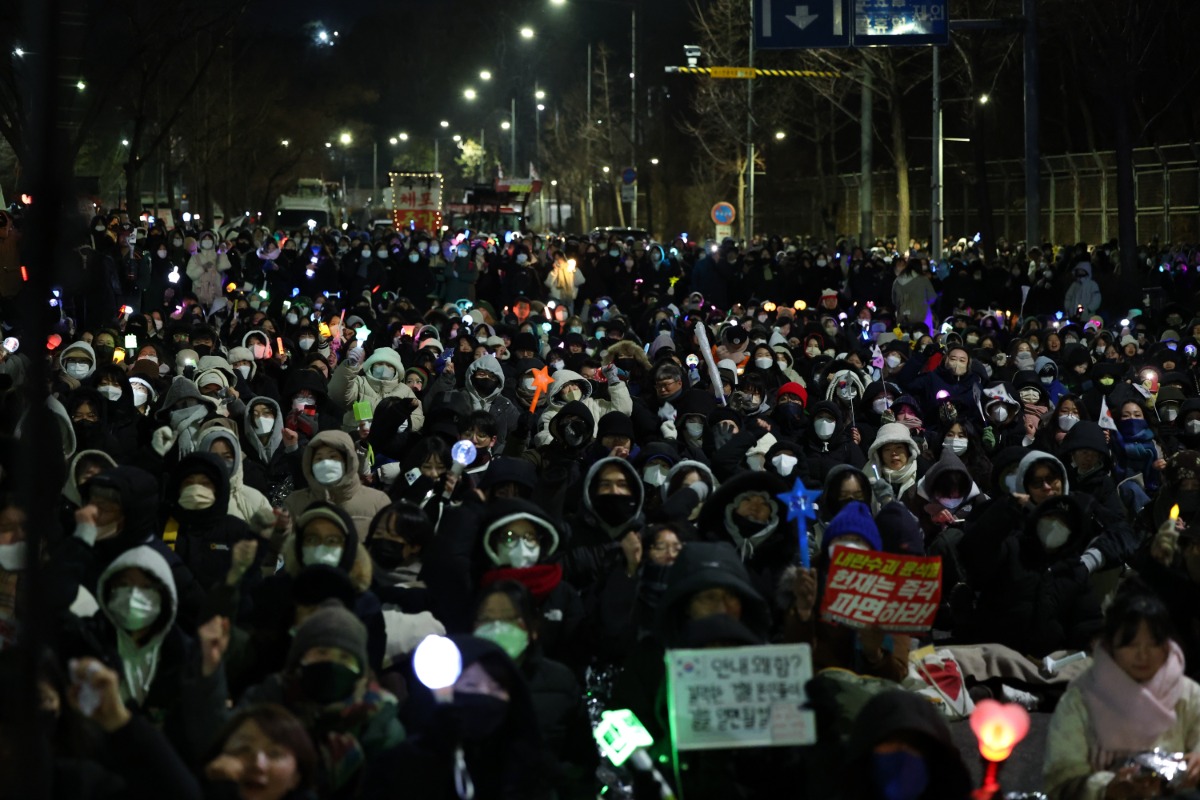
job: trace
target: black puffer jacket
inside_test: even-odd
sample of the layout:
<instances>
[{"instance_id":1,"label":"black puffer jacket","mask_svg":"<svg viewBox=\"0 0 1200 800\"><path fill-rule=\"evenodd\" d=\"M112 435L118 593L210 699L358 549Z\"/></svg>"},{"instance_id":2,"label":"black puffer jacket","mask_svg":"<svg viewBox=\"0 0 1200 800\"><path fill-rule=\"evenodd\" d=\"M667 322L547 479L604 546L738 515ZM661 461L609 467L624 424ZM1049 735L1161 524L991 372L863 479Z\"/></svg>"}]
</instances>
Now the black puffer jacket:
<instances>
[{"instance_id":1,"label":"black puffer jacket","mask_svg":"<svg viewBox=\"0 0 1200 800\"><path fill-rule=\"evenodd\" d=\"M863 448L853 442L848 427L842 419L842 415L836 404L830 401L820 401L812 406L809 416L814 417L823 410L832 415L835 421L835 428L831 437L825 442L818 438L812 424L804 431L801 443L804 449L804 461L807 465L806 482L810 485L819 485L824 476L836 466L846 464L861 469L866 465L866 458Z\"/></svg>"}]
</instances>

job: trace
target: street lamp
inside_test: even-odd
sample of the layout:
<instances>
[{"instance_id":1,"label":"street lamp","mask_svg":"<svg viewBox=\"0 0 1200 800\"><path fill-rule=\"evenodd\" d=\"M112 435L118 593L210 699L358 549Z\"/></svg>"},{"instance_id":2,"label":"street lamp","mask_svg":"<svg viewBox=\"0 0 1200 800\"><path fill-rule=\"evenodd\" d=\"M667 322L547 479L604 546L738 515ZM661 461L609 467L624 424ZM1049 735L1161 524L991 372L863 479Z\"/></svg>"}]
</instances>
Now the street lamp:
<instances>
[{"instance_id":1,"label":"street lamp","mask_svg":"<svg viewBox=\"0 0 1200 800\"><path fill-rule=\"evenodd\" d=\"M661 162L659 160L656 156L655 158L651 158L650 161L651 165L657 165Z\"/></svg>"},{"instance_id":2,"label":"street lamp","mask_svg":"<svg viewBox=\"0 0 1200 800\"><path fill-rule=\"evenodd\" d=\"M519 33L521 37L527 40L534 38L535 32L531 27L525 26L520 29Z\"/></svg>"},{"instance_id":3,"label":"street lamp","mask_svg":"<svg viewBox=\"0 0 1200 800\"><path fill-rule=\"evenodd\" d=\"M409 135L405 132L399 133L397 138L401 141L406 141L409 139Z\"/></svg>"},{"instance_id":4,"label":"street lamp","mask_svg":"<svg viewBox=\"0 0 1200 800\"><path fill-rule=\"evenodd\" d=\"M327 141L327 142L323 143L326 148L330 148L332 147L332 143Z\"/></svg>"},{"instance_id":5,"label":"street lamp","mask_svg":"<svg viewBox=\"0 0 1200 800\"><path fill-rule=\"evenodd\" d=\"M608 166L603 166L602 168L602 172L606 174L610 173L610 167Z\"/></svg>"},{"instance_id":6,"label":"street lamp","mask_svg":"<svg viewBox=\"0 0 1200 800\"><path fill-rule=\"evenodd\" d=\"M22 57L25 55L25 51L22 48L18 47L13 50L13 55L17 57Z\"/></svg>"},{"instance_id":7,"label":"street lamp","mask_svg":"<svg viewBox=\"0 0 1200 800\"><path fill-rule=\"evenodd\" d=\"M775 139L778 141L783 141L786 137L786 133L783 131L777 131L775 134Z\"/></svg>"},{"instance_id":8,"label":"street lamp","mask_svg":"<svg viewBox=\"0 0 1200 800\"><path fill-rule=\"evenodd\" d=\"M122 146L128 147L130 143L128 139L122 139L121 142Z\"/></svg>"},{"instance_id":9,"label":"street lamp","mask_svg":"<svg viewBox=\"0 0 1200 800\"><path fill-rule=\"evenodd\" d=\"M394 146L398 144L398 138L393 136L389 138L389 144Z\"/></svg>"},{"instance_id":10,"label":"street lamp","mask_svg":"<svg viewBox=\"0 0 1200 800\"><path fill-rule=\"evenodd\" d=\"M539 102L536 106L537 111L541 112L546 110L545 109L545 105Z\"/></svg>"},{"instance_id":11,"label":"street lamp","mask_svg":"<svg viewBox=\"0 0 1200 800\"><path fill-rule=\"evenodd\" d=\"M544 100L546 95L545 91L540 89L535 92L535 99L540 100Z\"/></svg>"},{"instance_id":12,"label":"street lamp","mask_svg":"<svg viewBox=\"0 0 1200 800\"><path fill-rule=\"evenodd\" d=\"M989 102L990 98L987 93L982 93L978 99L979 105L985 105Z\"/></svg>"},{"instance_id":13,"label":"street lamp","mask_svg":"<svg viewBox=\"0 0 1200 800\"><path fill-rule=\"evenodd\" d=\"M443 120L439 123L441 128L445 129L449 127L450 123L445 120Z\"/></svg>"},{"instance_id":14,"label":"street lamp","mask_svg":"<svg viewBox=\"0 0 1200 800\"><path fill-rule=\"evenodd\" d=\"M280 143L282 147L289 147L290 145L290 140L286 139L282 139Z\"/></svg>"},{"instance_id":15,"label":"street lamp","mask_svg":"<svg viewBox=\"0 0 1200 800\"><path fill-rule=\"evenodd\" d=\"M82 92L87 88L86 84L83 80L79 80L75 85L76 89Z\"/></svg>"},{"instance_id":16,"label":"street lamp","mask_svg":"<svg viewBox=\"0 0 1200 800\"><path fill-rule=\"evenodd\" d=\"M339 138L339 141L342 145L347 146L351 145L353 140L352 135L348 132L342 132Z\"/></svg>"},{"instance_id":17,"label":"street lamp","mask_svg":"<svg viewBox=\"0 0 1200 800\"><path fill-rule=\"evenodd\" d=\"M469 87L464 90L463 95L466 100L471 101L475 100L477 96L477 91Z\"/></svg>"},{"instance_id":18,"label":"street lamp","mask_svg":"<svg viewBox=\"0 0 1200 800\"><path fill-rule=\"evenodd\" d=\"M462 139L461 135L455 134L452 138L453 142L460 143Z\"/></svg>"},{"instance_id":19,"label":"street lamp","mask_svg":"<svg viewBox=\"0 0 1200 800\"><path fill-rule=\"evenodd\" d=\"M489 70L484 70L479 73L480 79L484 81L490 81L492 78L492 74Z\"/></svg>"},{"instance_id":20,"label":"street lamp","mask_svg":"<svg viewBox=\"0 0 1200 800\"><path fill-rule=\"evenodd\" d=\"M507 120L505 120L500 123L501 130L508 131L511 127L511 123Z\"/></svg>"}]
</instances>

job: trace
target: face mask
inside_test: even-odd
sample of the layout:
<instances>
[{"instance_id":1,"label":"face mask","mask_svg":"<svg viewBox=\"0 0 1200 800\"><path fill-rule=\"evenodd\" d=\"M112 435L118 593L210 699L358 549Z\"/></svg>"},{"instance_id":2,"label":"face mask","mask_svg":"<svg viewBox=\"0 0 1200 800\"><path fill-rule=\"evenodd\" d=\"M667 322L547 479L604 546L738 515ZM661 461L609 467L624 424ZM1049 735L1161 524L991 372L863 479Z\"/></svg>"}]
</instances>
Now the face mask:
<instances>
[{"instance_id":1,"label":"face mask","mask_svg":"<svg viewBox=\"0 0 1200 800\"><path fill-rule=\"evenodd\" d=\"M772 366L774 359L767 357L763 358L756 358L754 362L755 366L760 369L768 369Z\"/></svg>"},{"instance_id":2,"label":"face mask","mask_svg":"<svg viewBox=\"0 0 1200 800\"><path fill-rule=\"evenodd\" d=\"M608 251L608 255L613 258L619 257L619 250L615 249L611 249Z\"/></svg>"},{"instance_id":3,"label":"face mask","mask_svg":"<svg viewBox=\"0 0 1200 800\"><path fill-rule=\"evenodd\" d=\"M369 551L371 556L378 567L386 571L391 571L401 566L405 559L404 549L405 545L397 541L380 539L372 542Z\"/></svg>"},{"instance_id":4,"label":"face mask","mask_svg":"<svg viewBox=\"0 0 1200 800\"><path fill-rule=\"evenodd\" d=\"M321 545L319 546L302 548L303 561L305 565L324 565L335 567L339 565L342 557L344 548L340 546L331 546Z\"/></svg>"},{"instance_id":5,"label":"face mask","mask_svg":"<svg viewBox=\"0 0 1200 800\"><path fill-rule=\"evenodd\" d=\"M394 367L388 364L373 364L371 370L371 376L378 380L391 380L396 376L396 371Z\"/></svg>"},{"instance_id":6,"label":"face mask","mask_svg":"<svg viewBox=\"0 0 1200 800\"><path fill-rule=\"evenodd\" d=\"M1007 421L1009 417L1009 411L1004 405L999 405L989 411L991 418L998 423L1003 423Z\"/></svg>"},{"instance_id":7,"label":"face mask","mask_svg":"<svg viewBox=\"0 0 1200 800\"><path fill-rule=\"evenodd\" d=\"M343 477L344 471L344 466L340 460L330 459L326 459L312 464L312 471L315 479L320 485L328 486L336 483Z\"/></svg>"},{"instance_id":8,"label":"face mask","mask_svg":"<svg viewBox=\"0 0 1200 800\"><path fill-rule=\"evenodd\" d=\"M428 244L425 242L420 242L417 246L419 252L423 253L428 250Z\"/></svg>"},{"instance_id":9,"label":"face mask","mask_svg":"<svg viewBox=\"0 0 1200 800\"><path fill-rule=\"evenodd\" d=\"M1043 518L1037 522L1037 536L1046 550L1052 551L1061 547L1068 541L1071 531L1067 524L1056 518Z\"/></svg>"},{"instance_id":10,"label":"face mask","mask_svg":"<svg viewBox=\"0 0 1200 800\"><path fill-rule=\"evenodd\" d=\"M1017 354L1014 360L1017 367L1022 370L1031 369L1034 364L1034 360L1031 354L1024 352L1022 352Z\"/></svg>"},{"instance_id":11,"label":"face mask","mask_svg":"<svg viewBox=\"0 0 1200 800\"><path fill-rule=\"evenodd\" d=\"M214 246L213 240L206 239L201 242L201 248L207 250L211 250Z\"/></svg>"},{"instance_id":12,"label":"face mask","mask_svg":"<svg viewBox=\"0 0 1200 800\"><path fill-rule=\"evenodd\" d=\"M956 498L936 498L934 499L945 508L950 510L954 510L961 506L965 498L960 497Z\"/></svg>"},{"instance_id":13,"label":"face mask","mask_svg":"<svg viewBox=\"0 0 1200 800\"><path fill-rule=\"evenodd\" d=\"M964 438L946 438L944 441L944 445L957 455L961 455L968 449L969 443L968 439Z\"/></svg>"},{"instance_id":14,"label":"face mask","mask_svg":"<svg viewBox=\"0 0 1200 800\"><path fill-rule=\"evenodd\" d=\"M84 378L90 370L89 364L73 362L67 364L65 368L66 373L73 378L80 379Z\"/></svg>"},{"instance_id":15,"label":"face mask","mask_svg":"<svg viewBox=\"0 0 1200 800\"><path fill-rule=\"evenodd\" d=\"M202 485L195 484L181 488L178 502L180 507L186 510L201 510L211 508L216 501L215 492L211 489Z\"/></svg>"},{"instance_id":16,"label":"face mask","mask_svg":"<svg viewBox=\"0 0 1200 800\"><path fill-rule=\"evenodd\" d=\"M0 568L10 572L16 572L24 569L27 562L27 544L24 540L13 544L0 545Z\"/></svg>"},{"instance_id":17,"label":"face mask","mask_svg":"<svg viewBox=\"0 0 1200 800\"><path fill-rule=\"evenodd\" d=\"M298 341L298 345L302 351L307 351L312 348L315 340L310 338L303 338Z\"/></svg>"},{"instance_id":18,"label":"face mask","mask_svg":"<svg viewBox=\"0 0 1200 800\"><path fill-rule=\"evenodd\" d=\"M259 434L268 435L274 430L275 418L270 416L261 416L255 422L255 426Z\"/></svg>"},{"instance_id":19,"label":"face mask","mask_svg":"<svg viewBox=\"0 0 1200 800\"><path fill-rule=\"evenodd\" d=\"M1172 422L1178 417L1178 409L1172 406L1168 406L1160 409L1160 415L1163 420L1167 422Z\"/></svg>"},{"instance_id":20,"label":"face mask","mask_svg":"<svg viewBox=\"0 0 1200 800\"><path fill-rule=\"evenodd\" d=\"M1043 385L1049 385L1053 383L1054 379L1054 375L1043 375L1045 376L1040 376L1040 380Z\"/></svg>"},{"instance_id":21,"label":"face mask","mask_svg":"<svg viewBox=\"0 0 1200 800\"><path fill-rule=\"evenodd\" d=\"M900 364L902 359L899 355L891 354L885 358L885 363L889 369L896 369Z\"/></svg>"},{"instance_id":22,"label":"face mask","mask_svg":"<svg viewBox=\"0 0 1200 800\"><path fill-rule=\"evenodd\" d=\"M600 519L609 525L615 527L625 524L633 518L637 511L637 504L635 499L630 496L612 494L596 495L592 501L593 508Z\"/></svg>"},{"instance_id":23,"label":"face mask","mask_svg":"<svg viewBox=\"0 0 1200 800\"><path fill-rule=\"evenodd\" d=\"M820 353L820 348L814 345L806 348L806 355L812 358L817 357Z\"/></svg>"},{"instance_id":24,"label":"face mask","mask_svg":"<svg viewBox=\"0 0 1200 800\"><path fill-rule=\"evenodd\" d=\"M169 252L165 249L158 249L157 252L157 256L161 259L165 259Z\"/></svg>"},{"instance_id":25,"label":"face mask","mask_svg":"<svg viewBox=\"0 0 1200 800\"><path fill-rule=\"evenodd\" d=\"M1145 431L1149 428L1147 421L1143 419L1126 419L1117 421L1118 430L1124 438L1132 438Z\"/></svg>"},{"instance_id":26,"label":"face mask","mask_svg":"<svg viewBox=\"0 0 1200 800\"><path fill-rule=\"evenodd\" d=\"M821 441L828 441L834 433L836 426L836 421L822 418L814 421L813 428L816 435Z\"/></svg>"},{"instance_id":27,"label":"face mask","mask_svg":"<svg viewBox=\"0 0 1200 800\"><path fill-rule=\"evenodd\" d=\"M472 376L471 381L472 385L480 397L489 397L495 390L500 381L490 377L484 378L485 377Z\"/></svg>"},{"instance_id":28,"label":"face mask","mask_svg":"<svg viewBox=\"0 0 1200 800\"><path fill-rule=\"evenodd\" d=\"M109 612L118 626L127 632L136 632L144 630L158 618L161 610L161 598L158 589L123 586L116 589L109 604Z\"/></svg>"},{"instance_id":29,"label":"face mask","mask_svg":"<svg viewBox=\"0 0 1200 800\"><path fill-rule=\"evenodd\" d=\"M98 388L98 392L110 401L116 401L120 399L123 393L120 386L104 385L99 387Z\"/></svg>"},{"instance_id":30,"label":"face mask","mask_svg":"<svg viewBox=\"0 0 1200 800\"><path fill-rule=\"evenodd\" d=\"M132 389L132 396L135 407L142 407L147 401L149 396L148 391L135 385Z\"/></svg>"},{"instance_id":31,"label":"face mask","mask_svg":"<svg viewBox=\"0 0 1200 800\"><path fill-rule=\"evenodd\" d=\"M511 543L502 547L499 554L502 561L514 568L521 569L536 565L540 554L540 546L536 544L529 544L522 539L518 539Z\"/></svg>"},{"instance_id":32,"label":"face mask","mask_svg":"<svg viewBox=\"0 0 1200 800\"><path fill-rule=\"evenodd\" d=\"M583 330L581 326L569 326L569 333L575 333L580 334Z\"/></svg>"},{"instance_id":33,"label":"face mask","mask_svg":"<svg viewBox=\"0 0 1200 800\"><path fill-rule=\"evenodd\" d=\"M643 474L643 481L649 486L654 487L658 487L665 483L669 469L665 465L657 464L652 464L644 469Z\"/></svg>"},{"instance_id":34,"label":"face mask","mask_svg":"<svg viewBox=\"0 0 1200 800\"><path fill-rule=\"evenodd\" d=\"M1194 419L1186 421L1185 425L1185 430L1190 435L1200 435L1200 419Z\"/></svg>"},{"instance_id":35,"label":"face mask","mask_svg":"<svg viewBox=\"0 0 1200 800\"><path fill-rule=\"evenodd\" d=\"M388 252L385 248L380 250L376 251L376 257L380 260L386 260L388 256Z\"/></svg>"},{"instance_id":36,"label":"face mask","mask_svg":"<svg viewBox=\"0 0 1200 800\"><path fill-rule=\"evenodd\" d=\"M515 661L522 655L529 645L529 635L527 631L512 622L499 620L486 623L476 628L474 632L475 636L491 641L499 646Z\"/></svg>"},{"instance_id":37,"label":"face mask","mask_svg":"<svg viewBox=\"0 0 1200 800\"><path fill-rule=\"evenodd\" d=\"M1072 429L1079 420L1077 415L1062 414L1058 418L1058 424L1061 431L1066 432Z\"/></svg>"},{"instance_id":38,"label":"face mask","mask_svg":"<svg viewBox=\"0 0 1200 800\"><path fill-rule=\"evenodd\" d=\"M495 733L505 721L509 705L507 701L493 696L473 693L457 692L454 696L452 710L457 722L462 738L469 741L479 741L485 739Z\"/></svg>"},{"instance_id":39,"label":"face mask","mask_svg":"<svg viewBox=\"0 0 1200 800\"><path fill-rule=\"evenodd\" d=\"M299 320L298 314L294 313L289 313L285 316L287 323L293 325L298 324Z\"/></svg>"},{"instance_id":40,"label":"face mask","mask_svg":"<svg viewBox=\"0 0 1200 800\"><path fill-rule=\"evenodd\" d=\"M419 261L420 255L417 253L409 253L408 260L412 263L416 263Z\"/></svg>"},{"instance_id":41,"label":"face mask","mask_svg":"<svg viewBox=\"0 0 1200 800\"><path fill-rule=\"evenodd\" d=\"M879 796L885 800L915 800L923 795L929 785L929 776L928 767L921 756L905 751L872 755L872 776Z\"/></svg>"},{"instance_id":42,"label":"face mask","mask_svg":"<svg viewBox=\"0 0 1200 800\"><path fill-rule=\"evenodd\" d=\"M1109 387L1113 386L1115 382L1115 378L1108 376L1104 376L1099 379L1100 384L1105 387Z\"/></svg>"},{"instance_id":43,"label":"face mask","mask_svg":"<svg viewBox=\"0 0 1200 800\"><path fill-rule=\"evenodd\" d=\"M882 396L875 399L872 403L872 408L875 413L882 415L891 405L891 400L885 396Z\"/></svg>"},{"instance_id":44,"label":"face mask","mask_svg":"<svg viewBox=\"0 0 1200 800\"><path fill-rule=\"evenodd\" d=\"M528 255L521 253L516 256L516 263L520 265L524 265L528 260Z\"/></svg>"},{"instance_id":45,"label":"face mask","mask_svg":"<svg viewBox=\"0 0 1200 800\"><path fill-rule=\"evenodd\" d=\"M243 379L248 380L250 376L251 367L247 365L240 365L235 368L241 375Z\"/></svg>"},{"instance_id":46,"label":"face mask","mask_svg":"<svg viewBox=\"0 0 1200 800\"><path fill-rule=\"evenodd\" d=\"M573 402L579 400L582 396L582 390L575 386L568 386L562 390L562 394L566 402Z\"/></svg>"},{"instance_id":47,"label":"face mask","mask_svg":"<svg viewBox=\"0 0 1200 800\"><path fill-rule=\"evenodd\" d=\"M702 438L705 427L704 423L700 422L687 422L685 425L685 431L688 437L694 440L698 440ZM1196 421L1197 433L1200 433L1200 421Z\"/></svg>"},{"instance_id":48,"label":"face mask","mask_svg":"<svg viewBox=\"0 0 1200 800\"><path fill-rule=\"evenodd\" d=\"M355 671L346 665L334 662L320 662L301 666L300 671L300 685L305 696L309 699L322 705L329 705L348 698L353 693L359 677Z\"/></svg>"},{"instance_id":49,"label":"face mask","mask_svg":"<svg viewBox=\"0 0 1200 800\"><path fill-rule=\"evenodd\" d=\"M799 460L794 456L786 454L778 454L770 460L778 474L784 477L790 476Z\"/></svg>"}]
</instances>

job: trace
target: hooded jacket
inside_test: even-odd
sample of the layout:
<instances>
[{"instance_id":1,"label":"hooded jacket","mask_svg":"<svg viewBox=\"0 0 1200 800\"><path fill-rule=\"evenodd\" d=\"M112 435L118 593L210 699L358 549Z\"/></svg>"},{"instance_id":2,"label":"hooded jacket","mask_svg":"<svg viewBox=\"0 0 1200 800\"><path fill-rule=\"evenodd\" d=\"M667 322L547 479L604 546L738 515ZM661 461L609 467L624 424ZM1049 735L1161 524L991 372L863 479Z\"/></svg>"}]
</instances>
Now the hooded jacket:
<instances>
[{"instance_id":1,"label":"hooded jacket","mask_svg":"<svg viewBox=\"0 0 1200 800\"><path fill-rule=\"evenodd\" d=\"M416 397L403 380L405 368L398 353L389 347L381 347L373 352L361 366L353 367L346 360L340 363L330 378L329 395L347 409L343 416L342 425L344 430L353 432L357 427L353 409L353 403L365 401L374 409L384 397L396 397L416 401ZM372 377L371 370L377 364L388 364L394 368L394 377L384 380ZM410 417L411 431L420 431L424 423L424 413L418 401Z\"/></svg>"},{"instance_id":2,"label":"hooded jacket","mask_svg":"<svg viewBox=\"0 0 1200 800\"><path fill-rule=\"evenodd\" d=\"M962 461L950 448L944 447L938 460L917 483L917 489L914 495L910 497L909 508L919 521L928 541L948 525L938 522L936 518L942 511L947 510L957 519L966 519L977 499L987 499L973 479ZM940 502L932 495L932 487L936 486L942 477L951 474L957 474L962 482L969 487L961 499L961 504L951 510Z\"/></svg>"},{"instance_id":3,"label":"hooded jacket","mask_svg":"<svg viewBox=\"0 0 1200 800\"><path fill-rule=\"evenodd\" d=\"M228 486L227 513L243 521L265 538L269 538L275 521L273 510L270 503L264 495L256 489L243 483L243 455L238 437L232 432L222 427L206 430L201 437L199 451L205 453L210 453L213 442L219 439L225 441L233 451L234 459L225 476ZM224 467L227 463L222 459L221 463Z\"/></svg>"},{"instance_id":4,"label":"hooded jacket","mask_svg":"<svg viewBox=\"0 0 1200 800\"><path fill-rule=\"evenodd\" d=\"M80 492L80 485L76 479L77 469L80 461L86 457L94 458L106 461L110 468L116 466L116 461L106 452L99 450L81 450L74 454L68 463L67 480L62 490L62 496L76 509L84 504Z\"/></svg>"},{"instance_id":5,"label":"hooded jacket","mask_svg":"<svg viewBox=\"0 0 1200 800\"><path fill-rule=\"evenodd\" d=\"M1069 315L1074 315L1078 307L1082 306L1086 315L1094 314L1100 309L1102 298L1099 286L1093 278L1092 263L1084 261L1075 265L1072 272L1083 271L1087 276L1081 279L1075 277L1066 291L1064 299L1064 311Z\"/></svg>"},{"instance_id":6,"label":"hooded jacket","mask_svg":"<svg viewBox=\"0 0 1200 800\"><path fill-rule=\"evenodd\" d=\"M880 427L875 439L868 451L868 474L874 477L871 467L878 469L880 478L891 483L896 499L902 499L906 492L917 485L918 458L920 450L908 427L900 423L887 423ZM908 448L909 458L906 464L890 477L883 466L880 451L884 446L896 443L904 444ZM872 496L872 513L878 512L879 502Z\"/></svg>"},{"instance_id":7,"label":"hooded jacket","mask_svg":"<svg viewBox=\"0 0 1200 800\"><path fill-rule=\"evenodd\" d=\"M520 421L520 412L514 403L503 394L505 387L505 373L498 359L489 353L471 362L463 377L463 389L454 391L455 375L445 371L431 385L424 399L424 407L427 412L438 402L443 394L449 395L451 403L462 399L471 411L484 410L491 413L497 424L497 442L494 448L496 454L503 453L509 435L515 431ZM498 380L497 386L485 396L480 396L470 377L480 370L485 370Z\"/></svg>"},{"instance_id":8,"label":"hooded jacket","mask_svg":"<svg viewBox=\"0 0 1200 800\"><path fill-rule=\"evenodd\" d=\"M80 377L66 376L75 381L84 381L91 377L94 373L96 368L96 355L91 345L87 341L80 340L70 344L59 354L59 363L65 365L66 359L74 353L75 357L81 355L87 358L90 363L90 367L86 373ZM66 375L65 366L63 368L63 374Z\"/></svg>"},{"instance_id":9,"label":"hooded jacket","mask_svg":"<svg viewBox=\"0 0 1200 800\"><path fill-rule=\"evenodd\" d=\"M314 436L302 456L302 469L309 488L296 490L287 498L286 507L294 520L312 502L323 500L337 505L353 519L360 541L364 540L369 530L369 525L376 513L390 503L388 496L379 490L362 485L359 476L358 455L349 435L340 431L322 431ZM330 486L324 486L317 481L312 472L313 453L320 445L326 445L340 452L345 466L341 478Z\"/></svg>"},{"instance_id":10,"label":"hooded jacket","mask_svg":"<svg viewBox=\"0 0 1200 800\"><path fill-rule=\"evenodd\" d=\"M620 381L615 384L608 384L609 400L601 400L593 399L591 382L578 373L567 369L555 371L551 376L554 380L549 389L549 402L538 419L538 430L534 438L534 444L539 447L551 442L550 423L568 402L560 393L569 384L574 382L583 386L582 394L578 402L582 402L588 409L597 425L600 418L611 411L618 411L628 416L633 415L633 405L626 382ZM599 435L596 427L593 431L593 436Z\"/></svg>"},{"instance_id":11,"label":"hooded jacket","mask_svg":"<svg viewBox=\"0 0 1200 800\"><path fill-rule=\"evenodd\" d=\"M595 585L614 567L624 562L620 541L625 535L640 528L643 523L644 486L635 468L627 461L620 458L611 457L601 459L591 466L582 483L583 489L580 515L572 525L573 537L558 557L563 566L565 579L572 585L586 589ZM616 466L624 473L632 494L623 500L603 500L596 492L597 479L601 472L609 466ZM607 521L598 507L613 505L615 510L606 513L615 519Z\"/></svg>"},{"instance_id":12,"label":"hooded jacket","mask_svg":"<svg viewBox=\"0 0 1200 800\"><path fill-rule=\"evenodd\" d=\"M813 405L810 415L813 420L822 410L831 415L835 422L834 432L828 440L820 440L811 422L801 437L801 443L804 449L804 460L807 464L807 477L813 480L819 480L832 469L841 464L847 464L860 469L866 464L866 458L861 447L853 442L849 432L849 428L836 404L830 401L819 401Z\"/></svg>"}]
</instances>

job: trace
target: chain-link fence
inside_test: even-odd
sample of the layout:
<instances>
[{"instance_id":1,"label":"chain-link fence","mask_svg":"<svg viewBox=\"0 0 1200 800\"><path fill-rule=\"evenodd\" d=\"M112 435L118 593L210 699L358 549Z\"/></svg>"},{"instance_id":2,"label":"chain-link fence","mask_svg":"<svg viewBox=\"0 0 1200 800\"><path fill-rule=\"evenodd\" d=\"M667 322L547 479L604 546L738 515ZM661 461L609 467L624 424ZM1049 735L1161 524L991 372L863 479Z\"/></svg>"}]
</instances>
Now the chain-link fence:
<instances>
[{"instance_id":1,"label":"chain-link fence","mask_svg":"<svg viewBox=\"0 0 1200 800\"><path fill-rule=\"evenodd\" d=\"M1055 242L1102 241L1118 236L1118 207L1115 151L1043 156L1041 170L1042 240ZM1135 149L1133 153L1138 242L1200 242L1200 146L1194 143ZM768 175L761 180L758 201L758 230L829 238L859 231L859 173L824 177L785 177ZM987 182L996 235L1018 242L1025 239L1024 160L1016 159L987 162ZM943 174L945 230L949 236L969 235L979 229L979 196L973 164L959 160L946 163ZM873 176L873 230L876 236L895 234L898 219L895 171L876 171ZM926 238L930 229L931 181L928 167L910 168L911 230L914 237ZM956 157L947 146L947 159Z\"/></svg>"}]
</instances>

